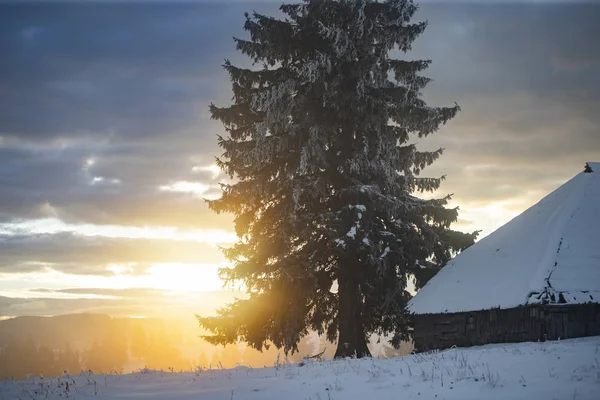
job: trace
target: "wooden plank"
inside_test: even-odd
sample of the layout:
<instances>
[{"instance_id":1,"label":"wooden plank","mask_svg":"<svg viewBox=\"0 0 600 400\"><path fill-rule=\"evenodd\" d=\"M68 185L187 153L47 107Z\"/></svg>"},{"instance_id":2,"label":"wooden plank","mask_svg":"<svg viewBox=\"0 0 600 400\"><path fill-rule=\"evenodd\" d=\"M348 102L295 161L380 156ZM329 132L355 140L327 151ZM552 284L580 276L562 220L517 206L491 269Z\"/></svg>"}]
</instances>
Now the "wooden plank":
<instances>
[{"instance_id":1,"label":"wooden plank","mask_svg":"<svg viewBox=\"0 0 600 400\"><path fill-rule=\"evenodd\" d=\"M548 340L595 335L600 335L600 304L595 303L582 305L541 305L503 310L490 310L476 312L421 316L414 316L414 334L415 346L420 349L425 348L444 348L454 345L469 345L513 341L540 340L545 335Z\"/></svg>"}]
</instances>

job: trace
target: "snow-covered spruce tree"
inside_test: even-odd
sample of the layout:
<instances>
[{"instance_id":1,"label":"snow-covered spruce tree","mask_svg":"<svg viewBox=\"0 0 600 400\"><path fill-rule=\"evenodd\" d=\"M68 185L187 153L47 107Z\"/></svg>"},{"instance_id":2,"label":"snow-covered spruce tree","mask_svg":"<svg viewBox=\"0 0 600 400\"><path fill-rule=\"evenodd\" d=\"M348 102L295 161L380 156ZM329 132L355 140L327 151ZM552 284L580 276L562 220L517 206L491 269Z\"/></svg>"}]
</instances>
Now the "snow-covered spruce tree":
<instances>
[{"instance_id":1,"label":"snow-covered spruce tree","mask_svg":"<svg viewBox=\"0 0 600 400\"><path fill-rule=\"evenodd\" d=\"M211 105L212 118L222 121L229 135L218 139L224 152L217 164L238 183L223 186L222 198L208 202L212 211L233 213L239 242L224 251L233 266L219 271L226 283L242 282L250 295L218 310L219 317L199 318L200 325L214 334L204 337L217 345L241 340L259 349L270 342L292 353L300 340L311 329L338 341L336 357L369 355L366 338L371 334L393 334L393 346L408 338L408 316L403 309L411 296L406 290L408 280L418 272L425 261L437 265L473 242L474 235L451 231L449 225L457 219L457 209L445 208L449 198L426 200L415 197L414 193L437 190L442 179L419 177L421 171L436 160L443 151L420 152L410 142L412 135L420 138L431 134L455 115L460 108L431 108L420 97L420 91L430 80L419 75L431 62L390 59L390 53L395 47L406 53L427 24L409 22L418 7L410 0L305 0L302 4L281 5L284 21L258 14L246 15L245 30L250 33L250 40L235 39L238 49L254 61L255 69L244 69L225 62L234 89L233 105L222 108Z\"/></svg>"}]
</instances>

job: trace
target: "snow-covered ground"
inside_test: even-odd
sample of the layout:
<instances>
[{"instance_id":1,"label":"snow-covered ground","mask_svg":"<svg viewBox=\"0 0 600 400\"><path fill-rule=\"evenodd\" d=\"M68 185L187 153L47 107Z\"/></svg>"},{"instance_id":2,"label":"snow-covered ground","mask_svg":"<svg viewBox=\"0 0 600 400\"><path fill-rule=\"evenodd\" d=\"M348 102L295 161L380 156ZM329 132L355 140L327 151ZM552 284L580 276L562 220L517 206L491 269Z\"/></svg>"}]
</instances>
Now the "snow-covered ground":
<instances>
[{"instance_id":1,"label":"snow-covered ground","mask_svg":"<svg viewBox=\"0 0 600 400\"><path fill-rule=\"evenodd\" d=\"M231 370L206 370L195 372L143 371L125 375L82 374L78 376L48 379L38 377L25 381L4 381L0 383L0 399L144 399L223 400L254 399L273 400L384 399L510 399L545 400L559 399L600 400L600 336L580 339L540 343L490 345L465 349L457 348L444 351L386 359L351 359L319 362L315 361L293 364L282 362L274 367L262 368L239 367Z\"/></svg>"}]
</instances>

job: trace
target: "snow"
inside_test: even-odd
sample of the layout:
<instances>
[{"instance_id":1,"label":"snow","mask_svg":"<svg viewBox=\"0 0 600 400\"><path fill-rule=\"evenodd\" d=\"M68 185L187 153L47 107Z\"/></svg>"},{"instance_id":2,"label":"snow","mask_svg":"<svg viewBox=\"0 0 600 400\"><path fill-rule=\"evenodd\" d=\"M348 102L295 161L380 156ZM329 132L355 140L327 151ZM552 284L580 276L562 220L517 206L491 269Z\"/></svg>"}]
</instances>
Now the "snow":
<instances>
[{"instance_id":1,"label":"snow","mask_svg":"<svg viewBox=\"0 0 600 400\"><path fill-rule=\"evenodd\" d=\"M363 204L360 204L356 205L352 205L348 207L353 208L360 210L358 211L366 212L367 209L366 206L362 205Z\"/></svg>"},{"instance_id":2,"label":"snow","mask_svg":"<svg viewBox=\"0 0 600 400\"><path fill-rule=\"evenodd\" d=\"M465 349L459 348L387 359L351 359L328 361L307 360L297 364L282 363L269 368L253 368L242 366L229 370L200 370L193 372L176 372L143 370L130 374L99 374L83 373L75 377L49 378L36 377L23 381L0 380L0 399L43 399L56 400L66 398L104 400L130 399L151 400L166 399L189 400L242 400L309 400L351 400L376 399L503 400L560 399L595 400L600 392L600 337L540 343L525 343L505 345L489 345Z\"/></svg>"},{"instance_id":3,"label":"snow","mask_svg":"<svg viewBox=\"0 0 600 400\"><path fill-rule=\"evenodd\" d=\"M357 214L358 221L356 221L354 226L352 226L350 230L346 233L346 236L351 238L355 238L357 233L357 230L360 226L360 219L362 219L362 213L360 212L365 212L367 208L363 205L359 204L357 205L349 205L348 207L351 209L356 209L360 211ZM363 239L363 243L367 244L368 246L369 242L368 239ZM342 239L336 239L336 243L337 243Z\"/></svg>"},{"instance_id":4,"label":"snow","mask_svg":"<svg viewBox=\"0 0 600 400\"><path fill-rule=\"evenodd\" d=\"M386 247L383 252L380 256L381 259L385 258L389 252L390 250L390 248L388 247Z\"/></svg>"},{"instance_id":5,"label":"snow","mask_svg":"<svg viewBox=\"0 0 600 400\"><path fill-rule=\"evenodd\" d=\"M590 173L580 173L521 214L457 256L421 289L408 305L408 311L417 314L474 311L499 307L504 309L522 305L543 302L558 302L561 296L569 304L600 301L600 248L598 239L600 235L600 163L588 163L594 172Z\"/></svg>"},{"instance_id":6,"label":"snow","mask_svg":"<svg viewBox=\"0 0 600 400\"><path fill-rule=\"evenodd\" d=\"M357 228L356 224L355 226L352 226L350 230L346 235L347 236L353 238L356 236Z\"/></svg>"}]
</instances>

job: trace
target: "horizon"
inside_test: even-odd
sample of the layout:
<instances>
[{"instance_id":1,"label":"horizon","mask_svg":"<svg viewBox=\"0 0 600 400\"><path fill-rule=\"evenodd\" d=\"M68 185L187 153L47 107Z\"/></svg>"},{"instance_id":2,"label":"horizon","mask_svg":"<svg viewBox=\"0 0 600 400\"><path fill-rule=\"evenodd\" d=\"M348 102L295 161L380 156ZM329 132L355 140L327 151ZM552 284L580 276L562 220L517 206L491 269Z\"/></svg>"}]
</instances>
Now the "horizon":
<instances>
[{"instance_id":1,"label":"horizon","mask_svg":"<svg viewBox=\"0 0 600 400\"><path fill-rule=\"evenodd\" d=\"M245 294L241 289L223 289L216 270L228 264L217 248L235 242L232 216L212 214L202 199L219 196L219 182L231 181L214 165L214 157L221 153L216 138L224 129L209 118L208 103L229 104L232 87L221 65L227 57L235 64L249 63L235 49L231 36L242 36L243 11L251 10L275 16L280 1L190 2L171 4L152 2L76 4L58 3L0 2L0 45L7 56L0 64L0 248L0 320L23 315L106 314L114 317L189 318L196 314L211 315L217 307ZM483 238L582 171L586 162L600 161L600 44L594 38L600 37L600 8L597 2L542 1L500 2L478 0L447 3L423 1L414 19L429 21L429 26L405 58L433 60L425 75L435 79L422 93L431 105L450 105L456 100L462 109L456 118L431 136L417 141L421 149L446 148L443 156L423 173L427 176L448 176L436 196L454 193L450 206L460 206L459 219L452 227L467 232L481 230Z\"/></svg>"}]
</instances>

